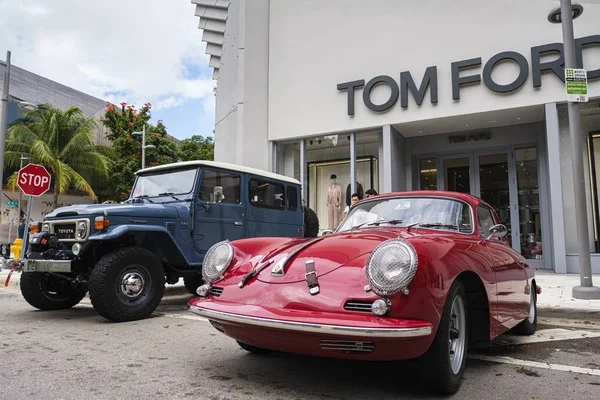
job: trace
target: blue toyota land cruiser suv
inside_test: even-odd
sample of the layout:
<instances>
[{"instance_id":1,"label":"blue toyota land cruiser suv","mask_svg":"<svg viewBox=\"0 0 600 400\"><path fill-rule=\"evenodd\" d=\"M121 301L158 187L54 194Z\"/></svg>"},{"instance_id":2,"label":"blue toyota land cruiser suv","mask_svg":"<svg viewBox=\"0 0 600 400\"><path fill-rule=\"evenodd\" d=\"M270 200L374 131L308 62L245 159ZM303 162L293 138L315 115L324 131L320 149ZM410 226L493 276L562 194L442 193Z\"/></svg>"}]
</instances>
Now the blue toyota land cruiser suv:
<instances>
[{"instance_id":1,"label":"blue toyota land cruiser suv","mask_svg":"<svg viewBox=\"0 0 600 400\"><path fill-rule=\"evenodd\" d=\"M315 237L318 233L318 220L315 212L301 205L301 187L298 181L281 175L225 163L202 161L191 161L158 166L138 171L130 198L122 204L77 205L59 208L44 217L39 233L31 235L27 257L22 261L21 292L29 304L41 310L66 309L78 304L88 291L93 306L100 315L112 321L129 321L148 317L157 307L163 296L165 283L173 284L183 277L186 288L193 294L202 283L201 267L204 256L210 247L219 241L266 236L298 236Z\"/></svg>"}]
</instances>

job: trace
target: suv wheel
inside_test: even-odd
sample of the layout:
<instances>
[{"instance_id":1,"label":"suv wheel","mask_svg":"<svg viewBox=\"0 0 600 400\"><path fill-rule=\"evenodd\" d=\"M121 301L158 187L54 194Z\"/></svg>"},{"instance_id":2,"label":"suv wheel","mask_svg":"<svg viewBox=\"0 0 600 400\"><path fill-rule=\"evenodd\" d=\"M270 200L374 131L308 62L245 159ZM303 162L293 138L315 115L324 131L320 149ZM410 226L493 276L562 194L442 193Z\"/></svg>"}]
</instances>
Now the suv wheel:
<instances>
[{"instance_id":1,"label":"suv wheel","mask_svg":"<svg viewBox=\"0 0 600 400\"><path fill-rule=\"evenodd\" d=\"M26 301L32 306L41 310L58 310L71 308L80 302L86 294L86 290L81 288L73 288L66 279L62 279L56 276L41 272L30 272L21 274L20 285L21 292Z\"/></svg>"},{"instance_id":2,"label":"suv wheel","mask_svg":"<svg viewBox=\"0 0 600 400\"><path fill-rule=\"evenodd\" d=\"M183 278L185 287L191 294L197 295L196 289L204 283L204 282L201 274L196 274L188 276L187 276Z\"/></svg>"},{"instance_id":3,"label":"suv wheel","mask_svg":"<svg viewBox=\"0 0 600 400\"><path fill-rule=\"evenodd\" d=\"M161 263L150 251L140 248L129 247L118 249L105 255L93 268L89 281L90 299L96 311L105 318L117 322L131 321L146 318L152 314L160 302L164 294L165 276Z\"/></svg>"},{"instance_id":4,"label":"suv wheel","mask_svg":"<svg viewBox=\"0 0 600 400\"><path fill-rule=\"evenodd\" d=\"M319 226L319 221L317 215L311 208L305 206L303 207L304 217L304 237L314 238L318 236Z\"/></svg>"}]
</instances>

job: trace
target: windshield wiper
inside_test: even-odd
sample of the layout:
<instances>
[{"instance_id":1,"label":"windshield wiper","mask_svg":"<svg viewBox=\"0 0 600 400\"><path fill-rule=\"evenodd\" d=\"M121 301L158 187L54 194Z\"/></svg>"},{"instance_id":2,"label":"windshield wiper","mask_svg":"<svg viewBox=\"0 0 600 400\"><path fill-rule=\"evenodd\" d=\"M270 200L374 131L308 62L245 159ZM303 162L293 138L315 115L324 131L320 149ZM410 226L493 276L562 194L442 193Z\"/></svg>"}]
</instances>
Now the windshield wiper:
<instances>
[{"instance_id":1,"label":"windshield wiper","mask_svg":"<svg viewBox=\"0 0 600 400\"><path fill-rule=\"evenodd\" d=\"M175 195L174 197L172 192L165 192L163 193L159 193L158 196L169 196L173 198L178 201L182 201L182 200L178 198Z\"/></svg>"},{"instance_id":2,"label":"windshield wiper","mask_svg":"<svg viewBox=\"0 0 600 400\"><path fill-rule=\"evenodd\" d=\"M453 224L449 224L443 223L436 222L432 223L421 223L411 224L411 226L431 227L451 228L452 229L458 230L458 226Z\"/></svg>"},{"instance_id":3,"label":"windshield wiper","mask_svg":"<svg viewBox=\"0 0 600 400\"><path fill-rule=\"evenodd\" d=\"M393 220L387 220L383 219L379 221L368 221L352 227L351 230L352 231L366 225L369 226L378 226L381 224L387 223L393 225L397 224L402 223L402 220L397 219Z\"/></svg>"},{"instance_id":4,"label":"windshield wiper","mask_svg":"<svg viewBox=\"0 0 600 400\"><path fill-rule=\"evenodd\" d=\"M144 199L150 202L150 203L154 203L155 202L149 199L149 195L138 195L140 196L135 196L137 197L135 198Z\"/></svg>"}]
</instances>

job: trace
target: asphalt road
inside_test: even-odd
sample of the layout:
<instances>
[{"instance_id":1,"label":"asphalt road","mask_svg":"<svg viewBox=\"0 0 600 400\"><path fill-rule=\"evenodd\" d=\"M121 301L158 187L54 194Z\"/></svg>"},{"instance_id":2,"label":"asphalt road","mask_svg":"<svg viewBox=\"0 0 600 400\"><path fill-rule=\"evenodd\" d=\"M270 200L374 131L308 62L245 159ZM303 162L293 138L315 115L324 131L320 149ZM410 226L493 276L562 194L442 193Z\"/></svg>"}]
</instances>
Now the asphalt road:
<instances>
[{"instance_id":1,"label":"asphalt road","mask_svg":"<svg viewBox=\"0 0 600 400\"><path fill-rule=\"evenodd\" d=\"M405 399L437 398L422 385L412 362L364 362L317 358L278 354L258 356L245 352L231 339L217 332L209 323L186 310L185 305L191 297L175 290L163 302L152 319L127 323L111 323L97 315L88 302L69 310L42 313L30 307L16 290L0 289L0 399L149 399L329 399ZM591 399L600 397L600 314L557 311L544 311L540 318L540 334L535 343L521 343L528 338L504 336L490 347L471 351L462 387L454 399Z\"/></svg>"}]
</instances>

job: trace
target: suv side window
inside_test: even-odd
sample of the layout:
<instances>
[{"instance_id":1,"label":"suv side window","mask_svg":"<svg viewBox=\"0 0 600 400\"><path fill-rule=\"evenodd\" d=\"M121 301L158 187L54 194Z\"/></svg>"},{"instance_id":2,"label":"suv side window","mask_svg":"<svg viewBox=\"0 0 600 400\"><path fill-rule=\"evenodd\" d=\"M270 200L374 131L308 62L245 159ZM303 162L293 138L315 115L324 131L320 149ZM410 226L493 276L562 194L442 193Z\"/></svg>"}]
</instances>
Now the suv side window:
<instances>
[{"instance_id":1,"label":"suv side window","mask_svg":"<svg viewBox=\"0 0 600 400\"><path fill-rule=\"evenodd\" d=\"M297 210L298 206L298 200L297 189L296 187L288 186L286 196L287 194L287 206L288 210L292 210L293 211Z\"/></svg>"},{"instance_id":2,"label":"suv side window","mask_svg":"<svg viewBox=\"0 0 600 400\"><path fill-rule=\"evenodd\" d=\"M267 180L252 178L249 182L249 199L251 204L256 207L276 209L283 210L285 207L284 185Z\"/></svg>"},{"instance_id":3,"label":"suv side window","mask_svg":"<svg viewBox=\"0 0 600 400\"><path fill-rule=\"evenodd\" d=\"M214 202L214 188L217 186L222 186L224 197L221 202L226 203L236 204L240 203L240 184L241 180L239 175L233 174L206 169L204 170L200 189L200 193L199 200L206 201Z\"/></svg>"},{"instance_id":4,"label":"suv side window","mask_svg":"<svg viewBox=\"0 0 600 400\"><path fill-rule=\"evenodd\" d=\"M492 226L496 224L492 211L487 207L480 205L478 207L477 216L478 220L479 232L480 236L484 237L488 235L489 230Z\"/></svg>"}]
</instances>

